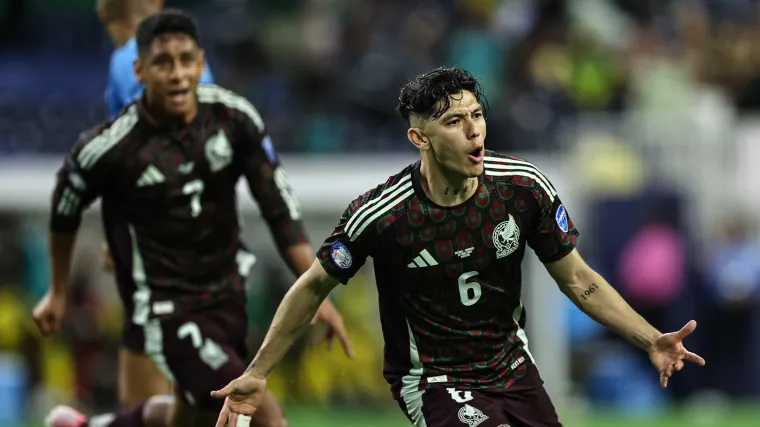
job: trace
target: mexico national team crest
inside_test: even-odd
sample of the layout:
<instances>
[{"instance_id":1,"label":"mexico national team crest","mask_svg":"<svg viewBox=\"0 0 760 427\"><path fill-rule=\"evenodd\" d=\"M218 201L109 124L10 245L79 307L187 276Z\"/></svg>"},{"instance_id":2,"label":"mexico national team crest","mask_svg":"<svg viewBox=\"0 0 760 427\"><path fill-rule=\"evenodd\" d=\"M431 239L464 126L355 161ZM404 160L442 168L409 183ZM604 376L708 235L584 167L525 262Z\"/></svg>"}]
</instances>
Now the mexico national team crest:
<instances>
[{"instance_id":1,"label":"mexico national team crest","mask_svg":"<svg viewBox=\"0 0 760 427\"><path fill-rule=\"evenodd\" d=\"M462 423L466 424L470 427L475 427L487 420L489 418L482 411L472 406L466 404L461 408L459 409L458 414L459 419Z\"/></svg>"},{"instance_id":2,"label":"mexico national team crest","mask_svg":"<svg viewBox=\"0 0 760 427\"><path fill-rule=\"evenodd\" d=\"M330 250L330 254L332 259L336 266L342 269L348 269L352 264L352 256L349 250L342 242L336 241L331 245Z\"/></svg>"},{"instance_id":3,"label":"mexico national team crest","mask_svg":"<svg viewBox=\"0 0 760 427\"><path fill-rule=\"evenodd\" d=\"M231 163L233 155L232 148L224 131L220 130L217 134L208 139L205 144L205 154L210 167L211 172L216 172L223 169Z\"/></svg>"},{"instance_id":4,"label":"mexico national team crest","mask_svg":"<svg viewBox=\"0 0 760 427\"><path fill-rule=\"evenodd\" d=\"M493 235L493 242L497 249L496 258L500 259L513 253L518 249L519 245L520 230L513 216L510 213L508 219L498 224L494 230Z\"/></svg>"}]
</instances>

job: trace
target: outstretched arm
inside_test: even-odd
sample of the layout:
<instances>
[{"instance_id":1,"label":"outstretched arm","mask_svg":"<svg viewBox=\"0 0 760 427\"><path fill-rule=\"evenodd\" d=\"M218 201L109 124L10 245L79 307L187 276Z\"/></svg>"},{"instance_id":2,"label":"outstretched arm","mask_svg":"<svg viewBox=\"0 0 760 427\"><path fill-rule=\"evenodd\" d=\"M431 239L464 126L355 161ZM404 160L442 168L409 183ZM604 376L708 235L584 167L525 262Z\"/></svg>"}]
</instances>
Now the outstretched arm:
<instances>
[{"instance_id":1,"label":"outstretched arm","mask_svg":"<svg viewBox=\"0 0 760 427\"><path fill-rule=\"evenodd\" d=\"M561 260L545 264L548 271L558 285L561 291L582 311L599 323L609 328L633 344L646 351L650 350L655 340L662 334L636 312L603 277L586 264L576 248L575 249Z\"/></svg>"},{"instance_id":2,"label":"outstretched arm","mask_svg":"<svg viewBox=\"0 0 760 427\"><path fill-rule=\"evenodd\" d=\"M655 328L636 312L604 278L587 265L575 248L565 257L557 261L545 264L548 271L560 288L576 306L596 321L615 332L635 345L649 353L651 362L659 372L662 386L666 388L668 379L675 372L683 368L685 360L704 366L705 361L699 356L686 350L681 342L696 329L696 322L692 320L678 332L663 334Z\"/></svg>"}]
</instances>

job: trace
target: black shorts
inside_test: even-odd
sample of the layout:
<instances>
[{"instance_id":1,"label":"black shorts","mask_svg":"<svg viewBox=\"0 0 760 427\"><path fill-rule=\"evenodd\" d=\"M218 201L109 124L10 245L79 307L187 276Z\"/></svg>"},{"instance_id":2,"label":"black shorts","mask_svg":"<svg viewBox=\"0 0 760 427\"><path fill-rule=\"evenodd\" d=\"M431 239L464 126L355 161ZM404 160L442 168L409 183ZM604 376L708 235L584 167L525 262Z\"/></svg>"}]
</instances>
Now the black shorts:
<instances>
[{"instance_id":1,"label":"black shorts","mask_svg":"<svg viewBox=\"0 0 760 427\"><path fill-rule=\"evenodd\" d=\"M222 409L223 400L212 399L209 392L222 388L243 373L247 367L248 352L246 342L248 321L244 301L229 299L213 306L164 319L158 318L148 320L146 324L125 332L125 337L132 339L135 345L136 338L145 337L139 351L149 356L164 375L174 382L177 394L189 404L206 410L218 412Z\"/></svg>"},{"instance_id":2,"label":"black shorts","mask_svg":"<svg viewBox=\"0 0 760 427\"><path fill-rule=\"evenodd\" d=\"M438 388L409 394L398 399L399 403L412 424L418 427L562 427L554 407L544 388L536 367L531 366L527 375L508 389L503 391L454 389Z\"/></svg>"}]
</instances>

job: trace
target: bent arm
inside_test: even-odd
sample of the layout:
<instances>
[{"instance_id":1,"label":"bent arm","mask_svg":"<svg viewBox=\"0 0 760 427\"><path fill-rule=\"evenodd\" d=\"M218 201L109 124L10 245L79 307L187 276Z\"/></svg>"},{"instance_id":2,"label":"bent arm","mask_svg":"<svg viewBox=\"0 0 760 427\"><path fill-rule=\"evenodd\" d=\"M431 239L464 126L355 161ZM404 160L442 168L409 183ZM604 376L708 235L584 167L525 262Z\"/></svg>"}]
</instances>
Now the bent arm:
<instances>
[{"instance_id":1,"label":"bent arm","mask_svg":"<svg viewBox=\"0 0 760 427\"><path fill-rule=\"evenodd\" d=\"M314 260L310 268L297 279L295 283L286 294L277 311L262 346L246 371L247 374L262 378L266 378L274 369L294 343L306 330L319 307L331 291L339 282L328 274L318 260Z\"/></svg>"},{"instance_id":2,"label":"bent arm","mask_svg":"<svg viewBox=\"0 0 760 427\"><path fill-rule=\"evenodd\" d=\"M575 248L571 253L558 261L545 264L548 271L558 285L561 291L582 311L597 322L612 330L633 344L644 350L649 351L653 343L661 334L631 307L609 283L598 273L588 266Z\"/></svg>"}]
</instances>

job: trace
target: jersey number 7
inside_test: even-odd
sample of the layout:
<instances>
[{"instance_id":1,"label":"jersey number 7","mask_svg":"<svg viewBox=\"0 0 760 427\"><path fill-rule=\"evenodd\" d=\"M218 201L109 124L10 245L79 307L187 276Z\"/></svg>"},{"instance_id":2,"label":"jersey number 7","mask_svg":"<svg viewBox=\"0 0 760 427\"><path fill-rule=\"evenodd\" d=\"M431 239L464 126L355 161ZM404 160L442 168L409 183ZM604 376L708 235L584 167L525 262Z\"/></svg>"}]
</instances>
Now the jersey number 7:
<instances>
[{"instance_id":1,"label":"jersey number 7","mask_svg":"<svg viewBox=\"0 0 760 427\"><path fill-rule=\"evenodd\" d=\"M200 179L196 179L188 182L184 185L183 190L183 194L191 196L190 203L191 213L192 217L196 217L200 215L202 209L201 198L202 193L204 189L204 183Z\"/></svg>"}]
</instances>

